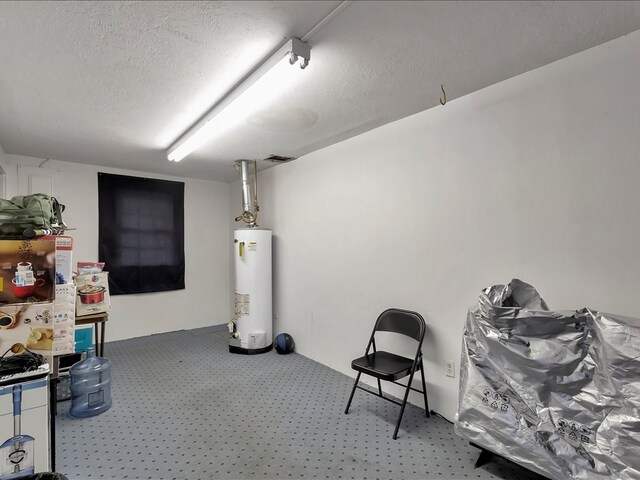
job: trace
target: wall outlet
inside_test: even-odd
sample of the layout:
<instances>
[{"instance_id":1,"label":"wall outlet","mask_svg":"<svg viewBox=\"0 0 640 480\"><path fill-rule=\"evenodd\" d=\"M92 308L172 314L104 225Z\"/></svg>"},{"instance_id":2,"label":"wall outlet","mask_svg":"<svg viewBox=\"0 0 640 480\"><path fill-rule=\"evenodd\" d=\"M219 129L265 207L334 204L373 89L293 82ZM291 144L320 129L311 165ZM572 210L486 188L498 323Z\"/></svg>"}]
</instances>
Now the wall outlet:
<instances>
[{"instance_id":1,"label":"wall outlet","mask_svg":"<svg viewBox=\"0 0 640 480\"><path fill-rule=\"evenodd\" d=\"M446 363L446 369L445 374L448 378L449 377L455 378L455 362L452 360L447 360Z\"/></svg>"}]
</instances>

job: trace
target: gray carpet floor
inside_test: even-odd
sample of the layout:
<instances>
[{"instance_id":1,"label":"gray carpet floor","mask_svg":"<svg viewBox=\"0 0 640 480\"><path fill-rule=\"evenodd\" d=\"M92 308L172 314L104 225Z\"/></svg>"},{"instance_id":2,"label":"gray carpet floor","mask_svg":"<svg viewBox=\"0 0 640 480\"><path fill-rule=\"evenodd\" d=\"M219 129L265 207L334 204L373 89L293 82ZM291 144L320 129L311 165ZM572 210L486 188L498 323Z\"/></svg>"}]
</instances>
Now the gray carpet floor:
<instances>
[{"instance_id":1,"label":"gray carpet floor","mask_svg":"<svg viewBox=\"0 0 640 480\"><path fill-rule=\"evenodd\" d=\"M451 424L439 417L425 418L423 409L408 404L397 440L391 438L399 407L362 392L357 391L349 415L343 413L353 382L351 378L298 354L279 355L274 351L253 357L228 353L226 327L218 326L107 343L104 355L113 361L112 408L99 416L77 420L68 415L69 401L59 402L56 423L56 470L72 479L367 479L500 479L537 480L542 478L500 458L478 469L473 468L479 452L455 435Z\"/></svg>"}]
</instances>

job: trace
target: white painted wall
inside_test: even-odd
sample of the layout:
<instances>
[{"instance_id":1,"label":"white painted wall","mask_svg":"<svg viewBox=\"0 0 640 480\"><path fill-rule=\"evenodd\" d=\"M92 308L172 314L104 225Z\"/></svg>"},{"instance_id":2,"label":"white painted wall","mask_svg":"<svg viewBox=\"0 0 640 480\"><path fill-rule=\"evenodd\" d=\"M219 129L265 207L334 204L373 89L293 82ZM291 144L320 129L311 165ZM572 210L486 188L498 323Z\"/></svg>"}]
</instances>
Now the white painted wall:
<instances>
[{"instance_id":1,"label":"white painted wall","mask_svg":"<svg viewBox=\"0 0 640 480\"><path fill-rule=\"evenodd\" d=\"M4 198L6 189L6 175L5 173L7 168L6 165L6 154L3 149L2 145L0 143L0 197Z\"/></svg>"},{"instance_id":2,"label":"white painted wall","mask_svg":"<svg viewBox=\"0 0 640 480\"><path fill-rule=\"evenodd\" d=\"M226 323L230 315L229 299L231 290L229 283L229 246L231 238L228 219L229 203L229 184L202 180L179 178L126 170L102 168L94 166L52 160L45 163L42 168L54 174L54 193L61 203L67 205L64 214L65 223L77 229L69 232L74 238L74 261L98 261L98 217L97 171L185 182L185 289L168 292L112 296L112 307L106 332L107 340L116 340L164 332ZM18 165L35 166L41 165L44 159L12 155L5 155L9 198L17 193Z\"/></svg>"},{"instance_id":3,"label":"white painted wall","mask_svg":"<svg viewBox=\"0 0 640 480\"><path fill-rule=\"evenodd\" d=\"M444 377L445 360L454 359L459 365L462 331L467 311L483 287L518 277L536 286L553 309L571 309L585 306L631 316L640 316L640 264L637 251L640 244L640 94L640 31L424 112L377 129L262 173L260 183L262 225L274 229L274 294L275 332L286 331L294 336L298 352L351 376L350 361L361 354L377 314L390 305L419 311L430 325L424 350L431 407L452 419L456 410L458 379ZM239 210L240 188L236 183L231 190L232 212Z\"/></svg>"}]
</instances>

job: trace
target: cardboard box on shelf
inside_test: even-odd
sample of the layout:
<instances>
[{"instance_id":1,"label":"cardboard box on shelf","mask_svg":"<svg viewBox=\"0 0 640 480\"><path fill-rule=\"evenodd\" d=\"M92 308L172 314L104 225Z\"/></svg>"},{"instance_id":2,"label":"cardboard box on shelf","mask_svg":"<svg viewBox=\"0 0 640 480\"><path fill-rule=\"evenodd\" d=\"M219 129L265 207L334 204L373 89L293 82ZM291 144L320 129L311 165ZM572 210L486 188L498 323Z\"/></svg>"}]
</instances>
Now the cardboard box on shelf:
<instances>
[{"instance_id":1,"label":"cardboard box on shelf","mask_svg":"<svg viewBox=\"0 0 640 480\"><path fill-rule=\"evenodd\" d=\"M77 289L76 296L76 316L82 316L108 312L110 308L110 303L108 279L108 272L102 272L98 273L75 276Z\"/></svg>"},{"instance_id":2,"label":"cardboard box on shelf","mask_svg":"<svg viewBox=\"0 0 640 480\"><path fill-rule=\"evenodd\" d=\"M55 242L55 266L56 284L68 284L72 282L72 265L73 239L71 236L61 235L53 235L49 236L39 237L44 240L51 240Z\"/></svg>"},{"instance_id":3,"label":"cardboard box on shelf","mask_svg":"<svg viewBox=\"0 0 640 480\"><path fill-rule=\"evenodd\" d=\"M55 240L47 240L36 239L32 240L0 240L0 304L50 301L54 300L55 272L56 268L55 257L56 257Z\"/></svg>"},{"instance_id":4,"label":"cardboard box on shelf","mask_svg":"<svg viewBox=\"0 0 640 480\"><path fill-rule=\"evenodd\" d=\"M0 305L0 355L8 351L8 356L21 352L20 345L44 356L50 363L53 351L55 322L54 317L54 303L49 302L45 303Z\"/></svg>"},{"instance_id":5,"label":"cardboard box on shelf","mask_svg":"<svg viewBox=\"0 0 640 480\"><path fill-rule=\"evenodd\" d=\"M54 355L60 355L74 353L75 349L75 300L76 288L75 284L55 285L55 290L56 296L54 304L54 338L53 351Z\"/></svg>"}]
</instances>

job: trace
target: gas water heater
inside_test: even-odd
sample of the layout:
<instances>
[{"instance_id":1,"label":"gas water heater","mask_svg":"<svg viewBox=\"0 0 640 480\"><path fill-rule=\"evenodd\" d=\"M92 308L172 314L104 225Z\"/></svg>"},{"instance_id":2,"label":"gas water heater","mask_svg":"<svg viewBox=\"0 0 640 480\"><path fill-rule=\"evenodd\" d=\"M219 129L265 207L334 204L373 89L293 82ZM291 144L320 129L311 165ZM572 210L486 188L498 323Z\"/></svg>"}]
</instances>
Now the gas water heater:
<instances>
[{"instance_id":1,"label":"gas water heater","mask_svg":"<svg viewBox=\"0 0 640 480\"><path fill-rule=\"evenodd\" d=\"M245 221L248 227L235 230L233 247L235 280L235 316L229 323L229 351L233 353L256 354L270 351L273 345L272 314L272 230L258 228L257 219L259 209L257 199L257 176L254 176L254 187L249 182L249 161L243 160L237 163L242 176L243 213L235 219Z\"/></svg>"}]
</instances>

